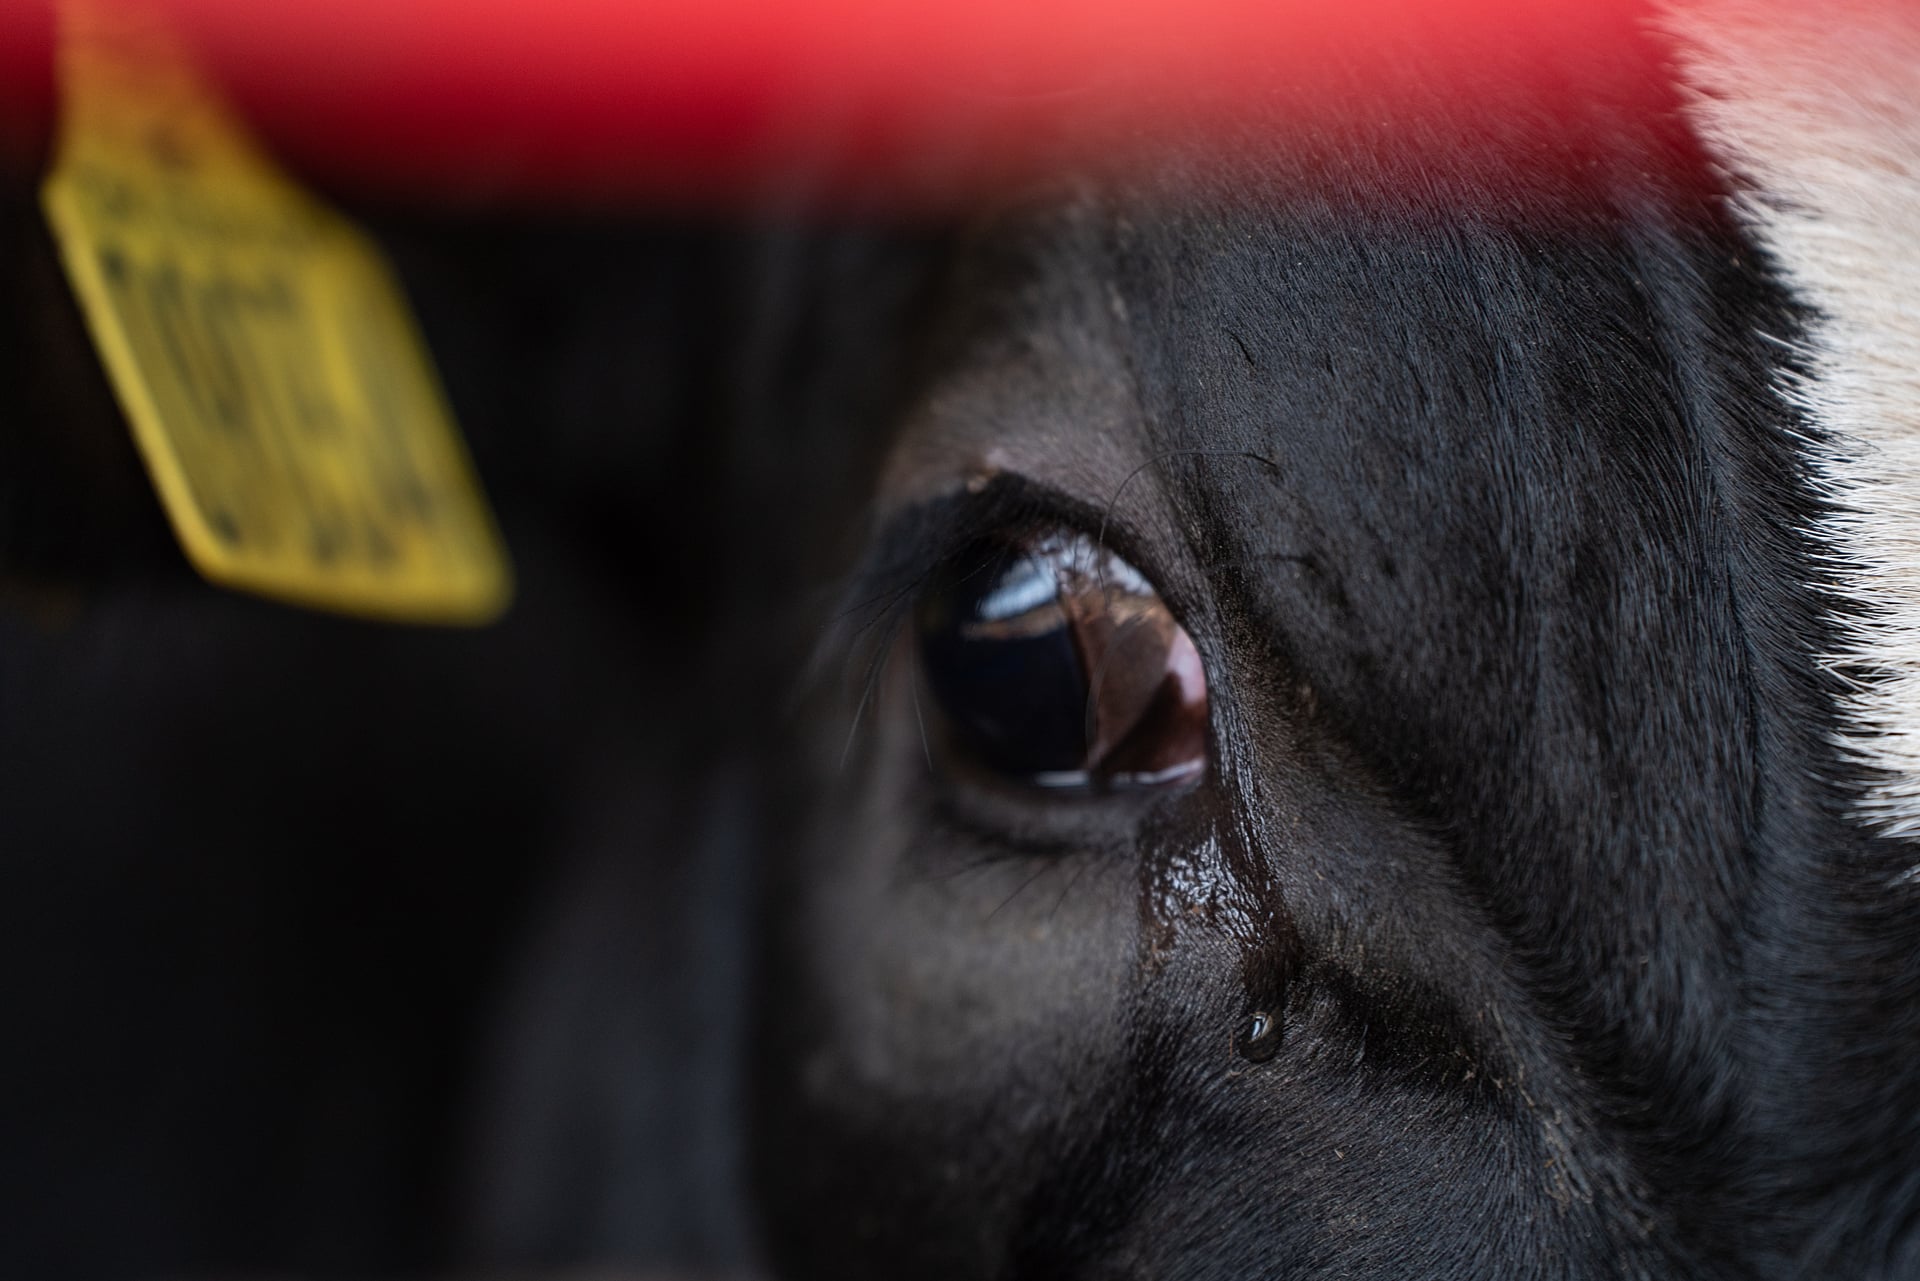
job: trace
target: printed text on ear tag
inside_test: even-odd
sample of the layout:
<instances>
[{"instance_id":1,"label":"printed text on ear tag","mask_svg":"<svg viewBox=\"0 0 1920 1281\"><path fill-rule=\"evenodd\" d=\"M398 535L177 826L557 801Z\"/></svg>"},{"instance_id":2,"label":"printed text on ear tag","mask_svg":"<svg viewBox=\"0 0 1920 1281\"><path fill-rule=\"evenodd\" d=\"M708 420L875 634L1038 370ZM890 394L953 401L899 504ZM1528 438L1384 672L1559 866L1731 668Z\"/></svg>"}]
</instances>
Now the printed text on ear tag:
<instances>
[{"instance_id":1,"label":"printed text on ear tag","mask_svg":"<svg viewBox=\"0 0 1920 1281\"><path fill-rule=\"evenodd\" d=\"M404 300L378 252L364 235L281 173L196 75L182 51L134 5L61 0L61 125L43 202L89 328L183 548L208 579L306 605L401 621L479 623L498 615L512 593L506 555Z\"/></svg>"}]
</instances>

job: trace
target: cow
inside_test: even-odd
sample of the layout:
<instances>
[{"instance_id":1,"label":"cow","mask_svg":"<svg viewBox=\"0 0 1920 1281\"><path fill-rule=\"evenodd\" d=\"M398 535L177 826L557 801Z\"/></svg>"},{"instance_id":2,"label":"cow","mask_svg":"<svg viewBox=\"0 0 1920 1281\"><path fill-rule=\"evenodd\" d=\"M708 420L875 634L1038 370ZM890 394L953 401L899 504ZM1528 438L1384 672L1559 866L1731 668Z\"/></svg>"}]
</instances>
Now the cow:
<instances>
[{"instance_id":1,"label":"cow","mask_svg":"<svg viewBox=\"0 0 1920 1281\"><path fill-rule=\"evenodd\" d=\"M1357 119L1237 138L1232 157L1010 206L975 230L940 297L925 364L876 481L871 534L825 641L829 668L807 827L775 865L755 1030L756 1187L780 1275L800 1277L1887 1277L1916 1275L1913 693L1912 284L1920 282L1920 27L1906 11L1713 4L1646 15L1633 36L1486 73L1498 105L1422 99L1413 120Z\"/></svg>"},{"instance_id":2,"label":"cow","mask_svg":"<svg viewBox=\"0 0 1920 1281\"><path fill-rule=\"evenodd\" d=\"M753 226L361 209L405 278L515 555L523 599L496 629L445 634L329 619L219 592L194 578L163 525L22 182L3 201L8 424L0 430L0 801L10 1108L7 1273L50 1277L544 1269L591 1263L777 1277L1898 1277L1918 1273L1913 905L1920 795L1905 446L1913 427L1920 24L1887 5L1828 12L1705 0L1627 17L1603 42L1485 54L1475 92L1420 77L1425 44L1397 51L1406 91L1379 111L1326 111L1284 93L1222 136L1115 170L1061 173L942 224L772 209Z\"/></svg>"}]
</instances>

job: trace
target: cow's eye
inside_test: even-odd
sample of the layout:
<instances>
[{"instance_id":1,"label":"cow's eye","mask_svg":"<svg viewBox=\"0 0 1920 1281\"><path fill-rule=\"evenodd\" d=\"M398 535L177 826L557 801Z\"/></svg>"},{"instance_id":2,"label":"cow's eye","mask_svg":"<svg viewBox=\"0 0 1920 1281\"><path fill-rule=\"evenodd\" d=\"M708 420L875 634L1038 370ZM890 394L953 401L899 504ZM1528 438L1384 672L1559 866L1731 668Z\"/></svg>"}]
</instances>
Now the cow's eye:
<instances>
[{"instance_id":1,"label":"cow's eye","mask_svg":"<svg viewBox=\"0 0 1920 1281\"><path fill-rule=\"evenodd\" d=\"M921 600L916 613L923 669L956 745L978 763L1007 776L1045 787L1140 787L1176 782L1200 772L1206 760L1207 688L1203 668L1193 642L1140 571L1083 535L1057 533L1014 543L983 543L956 560Z\"/></svg>"}]
</instances>

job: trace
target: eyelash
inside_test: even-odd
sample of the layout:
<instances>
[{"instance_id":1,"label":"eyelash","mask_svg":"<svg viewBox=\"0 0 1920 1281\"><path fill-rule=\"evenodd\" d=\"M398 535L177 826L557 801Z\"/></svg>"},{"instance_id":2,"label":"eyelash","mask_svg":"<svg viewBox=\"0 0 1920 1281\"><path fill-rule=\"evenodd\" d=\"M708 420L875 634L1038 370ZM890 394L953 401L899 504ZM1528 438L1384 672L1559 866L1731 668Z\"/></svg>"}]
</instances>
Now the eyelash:
<instances>
[{"instance_id":1,"label":"eyelash","mask_svg":"<svg viewBox=\"0 0 1920 1281\"><path fill-rule=\"evenodd\" d=\"M960 493L906 510L889 521L874 541L875 555L853 573L841 607L822 643L823 651L845 653L848 643L876 631L892 637L911 614L917 593L940 575L955 570L968 549L996 536L1016 538L1053 531L1082 535L1152 574L1130 529L1112 519L1110 512L1018 476L1000 475L980 490Z\"/></svg>"},{"instance_id":2,"label":"eyelash","mask_svg":"<svg viewBox=\"0 0 1920 1281\"><path fill-rule=\"evenodd\" d=\"M957 495L911 509L893 518L874 541L875 553L855 571L816 652L816 670L837 655L860 659L863 692L869 692L879 670L911 617L921 591L945 573L953 572L968 549L997 532L1078 527L1084 520L1081 505L1017 477L999 477L981 491Z\"/></svg>"}]
</instances>

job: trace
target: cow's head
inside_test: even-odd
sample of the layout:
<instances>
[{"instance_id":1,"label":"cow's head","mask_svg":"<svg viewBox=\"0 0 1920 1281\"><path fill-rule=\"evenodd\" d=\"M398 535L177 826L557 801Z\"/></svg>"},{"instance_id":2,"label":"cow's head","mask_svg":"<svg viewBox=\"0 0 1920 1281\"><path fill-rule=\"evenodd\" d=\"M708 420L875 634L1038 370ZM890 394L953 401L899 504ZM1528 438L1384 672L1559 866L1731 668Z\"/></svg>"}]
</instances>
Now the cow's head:
<instances>
[{"instance_id":1,"label":"cow's head","mask_svg":"<svg viewBox=\"0 0 1920 1281\"><path fill-rule=\"evenodd\" d=\"M1842 737L1870 730L1847 687L1893 670L1844 594L1871 560L1847 525L1846 454L1816 396L1828 318L1730 170L1743 99L1766 42L1703 47L1688 33L1634 45L1643 61L1569 59L1560 93L1520 97L1494 125L1435 104L1418 125L1344 121L1236 163L1059 190L988 217L952 256L877 492L870 545L828 630L811 776L819 797L769 890L772 944L756 1046L765 1136L758 1162L776 1256L803 1276L1711 1276L1840 1248L1871 1267L1900 1247L1874 1230L1913 1208L1856 1158L1920 1113L1897 1107L1912 1014L1875 1003L1910 985L1890 879L1914 859L1858 817L1912 808ZM1674 57L1723 95L1702 106L1675 82ZM1871 1100L1843 1088L1851 1072L1873 1074ZM1849 988L1861 966L1892 987Z\"/></svg>"}]
</instances>

